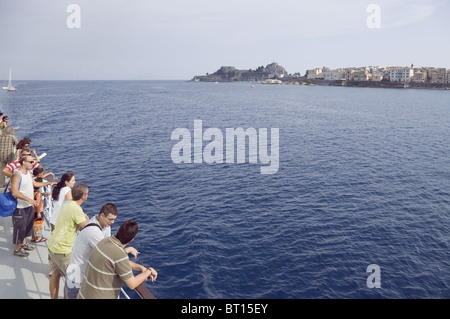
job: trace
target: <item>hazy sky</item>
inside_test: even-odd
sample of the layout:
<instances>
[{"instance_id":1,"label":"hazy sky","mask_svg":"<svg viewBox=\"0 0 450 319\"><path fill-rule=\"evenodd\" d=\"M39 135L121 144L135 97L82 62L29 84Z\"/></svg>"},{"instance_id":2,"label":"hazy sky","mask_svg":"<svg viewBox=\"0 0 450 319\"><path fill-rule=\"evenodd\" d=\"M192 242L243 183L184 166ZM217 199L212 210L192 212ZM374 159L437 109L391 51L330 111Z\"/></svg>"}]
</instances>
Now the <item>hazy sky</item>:
<instances>
[{"instance_id":1,"label":"hazy sky","mask_svg":"<svg viewBox=\"0 0 450 319\"><path fill-rule=\"evenodd\" d=\"M308 69L324 66L331 68L374 65L391 66L434 66L450 68L450 1L436 0L344 0L340 1L318 0L313 1L291 0L127 0L0 0L0 78L7 78L11 66L14 80L59 79L121 79L125 80L142 79L190 79L194 76L214 72L222 66L234 66L240 69L254 69L276 61L290 73L304 73ZM70 4L77 4L80 10L66 12ZM369 10L374 3L380 11Z\"/></svg>"}]
</instances>

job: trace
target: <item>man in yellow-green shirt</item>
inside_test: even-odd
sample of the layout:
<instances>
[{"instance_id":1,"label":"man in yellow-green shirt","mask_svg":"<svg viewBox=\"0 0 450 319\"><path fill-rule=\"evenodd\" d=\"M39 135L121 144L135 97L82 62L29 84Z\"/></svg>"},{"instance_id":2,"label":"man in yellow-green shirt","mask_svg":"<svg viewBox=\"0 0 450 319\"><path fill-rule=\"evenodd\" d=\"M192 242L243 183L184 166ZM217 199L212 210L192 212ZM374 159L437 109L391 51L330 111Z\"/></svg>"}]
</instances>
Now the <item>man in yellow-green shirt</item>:
<instances>
[{"instance_id":1,"label":"man in yellow-green shirt","mask_svg":"<svg viewBox=\"0 0 450 319\"><path fill-rule=\"evenodd\" d=\"M64 203L60 211L56 221L55 227L48 241L48 249L52 270L52 275L50 281L50 294L52 299L57 299L59 292L59 283L61 276L65 276L67 267L70 263L72 248L76 238L77 230L80 230L88 223L89 219L87 215L82 210L81 206L87 199L89 192L88 186L85 184L77 184L72 189L72 200L69 200Z\"/></svg>"}]
</instances>

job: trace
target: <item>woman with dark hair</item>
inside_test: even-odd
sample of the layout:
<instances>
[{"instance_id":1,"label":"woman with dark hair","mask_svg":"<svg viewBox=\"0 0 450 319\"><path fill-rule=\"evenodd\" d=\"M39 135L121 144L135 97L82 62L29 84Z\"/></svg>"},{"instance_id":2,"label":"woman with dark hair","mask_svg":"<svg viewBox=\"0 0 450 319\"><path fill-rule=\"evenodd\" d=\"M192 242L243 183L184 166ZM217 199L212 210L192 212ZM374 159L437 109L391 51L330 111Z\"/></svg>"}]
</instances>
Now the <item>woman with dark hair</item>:
<instances>
[{"instance_id":1,"label":"woman with dark hair","mask_svg":"<svg viewBox=\"0 0 450 319\"><path fill-rule=\"evenodd\" d=\"M8 116L3 116L2 121L0 123L0 130L3 131L8 127L8 123L9 119ZM17 130L19 128L17 127L13 127L13 130Z\"/></svg>"},{"instance_id":2,"label":"woman with dark hair","mask_svg":"<svg viewBox=\"0 0 450 319\"><path fill-rule=\"evenodd\" d=\"M21 157L21 153L23 149L28 149L31 142L31 140L27 137L25 137L18 142L16 147L15 160L17 160ZM39 162L40 160L36 153L37 152L33 149L30 149L30 153L31 152L33 157L34 157L35 162Z\"/></svg>"},{"instance_id":3,"label":"woman with dark hair","mask_svg":"<svg viewBox=\"0 0 450 319\"><path fill-rule=\"evenodd\" d=\"M75 176L73 173L69 172L62 175L61 179L56 185L53 189L52 195L53 203L53 209L50 220L51 227L52 231L56 223L56 220L60 210L64 202L64 201L72 199L72 195L71 190L75 184Z\"/></svg>"}]
</instances>

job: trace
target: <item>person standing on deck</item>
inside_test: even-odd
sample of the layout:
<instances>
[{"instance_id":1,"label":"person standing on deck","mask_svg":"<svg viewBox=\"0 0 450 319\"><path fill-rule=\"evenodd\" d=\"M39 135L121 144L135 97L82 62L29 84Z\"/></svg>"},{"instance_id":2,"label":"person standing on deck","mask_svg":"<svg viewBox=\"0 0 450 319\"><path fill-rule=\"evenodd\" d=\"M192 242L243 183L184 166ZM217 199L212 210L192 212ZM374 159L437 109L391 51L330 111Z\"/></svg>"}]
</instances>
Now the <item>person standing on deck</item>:
<instances>
[{"instance_id":1,"label":"person standing on deck","mask_svg":"<svg viewBox=\"0 0 450 319\"><path fill-rule=\"evenodd\" d=\"M14 147L18 144L18 140L14 133L13 129L11 127L7 127L3 133L0 137L0 169L3 170L7 164L13 161L14 157ZM0 173L0 187L4 187L5 176L4 173Z\"/></svg>"},{"instance_id":2,"label":"person standing on deck","mask_svg":"<svg viewBox=\"0 0 450 319\"><path fill-rule=\"evenodd\" d=\"M111 226L117 217L118 213L117 207L111 203L105 203L102 207L98 215L91 218L88 224L78 233L73 246L70 264L66 270L65 287L66 297L69 299L76 299L82 281L87 260L91 251L99 241L106 237L111 237Z\"/></svg>"},{"instance_id":3,"label":"person standing on deck","mask_svg":"<svg viewBox=\"0 0 450 319\"><path fill-rule=\"evenodd\" d=\"M117 299L124 281L130 289L134 289L150 277L152 282L156 280L157 276L156 270L150 267L147 268L134 262L130 261L127 253L124 248L125 246L133 241L138 231L138 225L136 221L130 219L124 222L120 227L115 236L105 238L96 245L89 256L83 280L78 294L77 299ZM133 270L142 272L136 276L133 275Z\"/></svg>"},{"instance_id":4,"label":"person standing on deck","mask_svg":"<svg viewBox=\"0 0 450 319\"><path fill-rule=\"evenodd\" d=\"M88 216L84 213L81 205L88 199L89 190L87 184L77 184L72 189L72 199L65 202L61 208L56 221L55 227L48 241L48 251L51 262L52 275L50 281L50 294L52 299L57 299L59 292L59 283L61 276L66 276L66 271L71 259L72 248L76 238L77 232L85 227L89 220Z\"/></svg>"},{"instance_id":5,"label":"person standing on deck","mask_svg":"<svg viewBox=\"0 0 450 319\"><path fill-rule=\"evenodd\" d=\"M12 217L13 223L13 241L15 246L14 253L15 256L24 257L28 256L28 251L34 250L34 247L28 245L26 241L26 237L30 236L33 228L34 216L34 207L39 204L34 198L34 187L39 187L57 184L54 182L37 182L33 179L30 171L34 163L33 158L28 155L23 155L20 160L20 168L16 170L11 178L11 193L18 200L17 207Z\"/></svg>"}]
</instances>

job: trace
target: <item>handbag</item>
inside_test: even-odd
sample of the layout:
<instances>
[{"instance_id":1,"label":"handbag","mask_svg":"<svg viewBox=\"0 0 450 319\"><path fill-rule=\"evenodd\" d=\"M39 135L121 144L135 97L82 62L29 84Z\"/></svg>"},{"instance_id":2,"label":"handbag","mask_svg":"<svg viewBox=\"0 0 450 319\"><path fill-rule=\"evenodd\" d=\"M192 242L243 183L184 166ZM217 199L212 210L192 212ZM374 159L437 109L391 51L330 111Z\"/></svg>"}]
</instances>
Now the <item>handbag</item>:
<instances>
[{"instance_id":1,"label":"handbag","mask_svg":"<svg viewBox=\"0 0 450 319\"><path fill-rule=\"evenodd\" d=\"M14 197L11 192L7 192L8 187L10 182L9 181L4 190L4 193L0 193L0 215L1 217L5 217L12 216L17 206L17 198ZM22 176L20 176L19 189L21 184Z\"/></svg>"},{"instance_id":2,"label":"handbag","mask_svg":"<svg viewBox=\"0 0 450 319\"><path fill-rule=\"evenodd\" d=\"M33 224L33 235L36 237L43 236L44 226L44 222L42 218L39 218L35 220Z\"/></svg>"}]
</instances>

